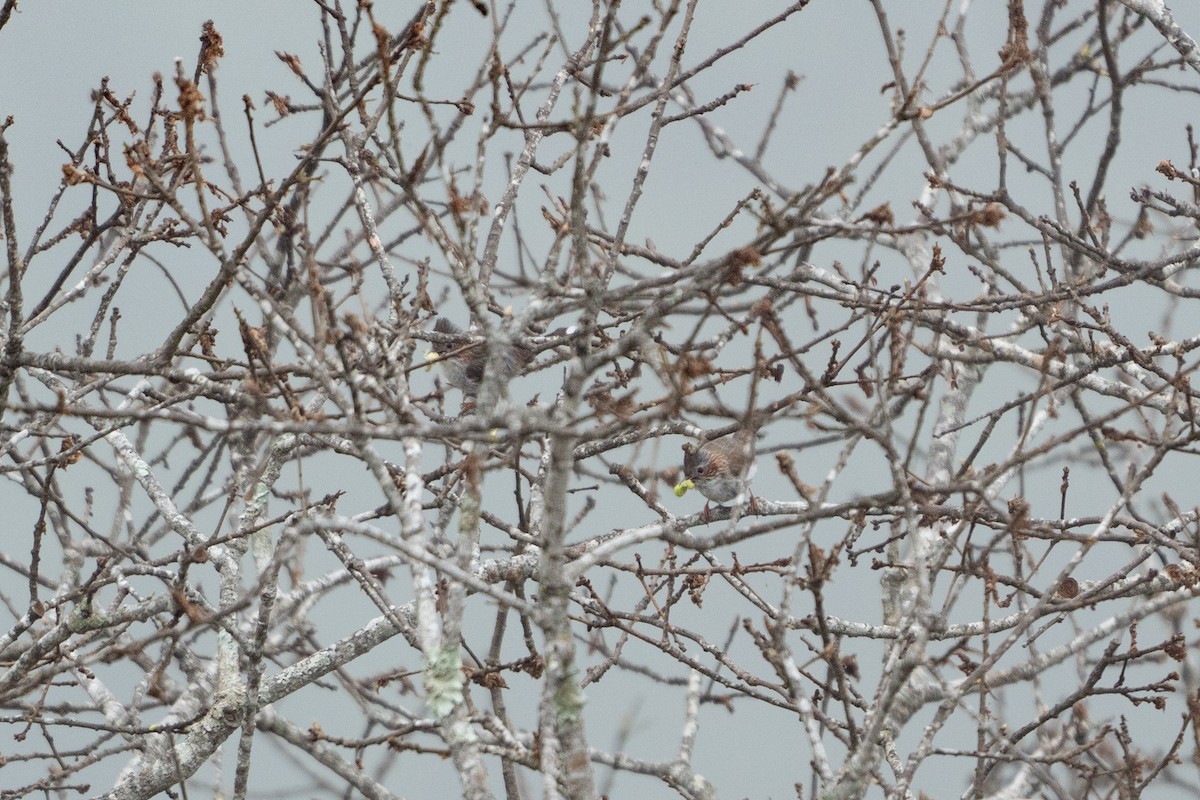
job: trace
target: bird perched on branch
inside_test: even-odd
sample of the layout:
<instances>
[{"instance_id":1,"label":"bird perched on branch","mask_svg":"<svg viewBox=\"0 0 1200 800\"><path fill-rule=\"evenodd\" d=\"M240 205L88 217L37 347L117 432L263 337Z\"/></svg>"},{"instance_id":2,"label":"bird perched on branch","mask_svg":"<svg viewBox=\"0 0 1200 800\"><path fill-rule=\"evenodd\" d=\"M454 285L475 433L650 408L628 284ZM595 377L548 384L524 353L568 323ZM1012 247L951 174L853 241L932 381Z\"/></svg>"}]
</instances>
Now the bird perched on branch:
<instances>
[{"instance_id":1,"label":"bird perched on branch","mask_svg":"<svg viewBox=\"0 0 1200 800\"><path fill-rule=\"evenodd\" d=\"M684 480L675 486L675 494L680 497L692 488L697 488L709 501L716 501L719 505L732 501L738 505L748 493L750 498L749 513L756 513L754 497L749 487L756 470L754 447L754 431L745 428L732 434L705 442L698 446L688 443L683 445L684 457L683 464ZM707 520L711 511L707 501L701 518Z\"/></svg>"},{"instance_id":2,"label":"bird perched on branch","mask_svg":"<svg viewBox=\"0 0 1200 800\"><path fill-rule=\"evenodd\" d=\"M483 339L465 334L456 326L444 317L437 317L434 328L435 332L452 336L462 336L462 343L451 346L443 352L431 352L425 357L430 364L436 363L440 366L448 383L463 392L464 400L474 400L483 379L488 360L488 347ZM526 367L534 356L532 351L522 345L514 344L500 362L500 384L502 391L506 389L508 382Z\"/></svg>"}]
</instances>

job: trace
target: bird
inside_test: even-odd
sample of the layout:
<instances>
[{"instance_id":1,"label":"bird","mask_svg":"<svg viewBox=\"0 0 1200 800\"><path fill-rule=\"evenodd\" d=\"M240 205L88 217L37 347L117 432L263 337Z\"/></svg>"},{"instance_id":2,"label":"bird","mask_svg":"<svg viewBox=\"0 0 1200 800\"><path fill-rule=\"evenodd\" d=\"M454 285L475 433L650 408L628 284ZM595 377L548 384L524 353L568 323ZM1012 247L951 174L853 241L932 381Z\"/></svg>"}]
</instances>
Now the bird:
<instances>
[{"instance_id":1,"label":"bird","mask_svg":"<svg viewBox=\"0 0 1200 800\"><path fill-rule=\"evenodd\" d=\"M432 352L425 357L430 362L439 364L449 384L463 392L464 399L473 401L482 382L488 359L488 351L483 339L466 337L459 328L444 317L438 317L433 330L438 333L452 336L463 335L464 344L454 346L444 354ZM534 353L528 348L514 343L501 362L501 390L534 358Z\"/></svg>"},{"instance_id":2,"label":"bird","mask_svg":"<svg viewBox=\"0 0 1200 800\"><path fill-rule=\"evenodd\" d=\"M697 447L689 443L683 445L684 456L683 463L684 480L675 486L675 494L680 497L691 488L696 488L710 501L715 501L720 505L730 501L738 504L747 493L750 497L749 512L755 514L755 500L748 487L756 471L754 452L754 431L744 428L732 434L707 441ZM707 520L711 511L707 501L701 518Z\"/></svg>"}]
</instances>

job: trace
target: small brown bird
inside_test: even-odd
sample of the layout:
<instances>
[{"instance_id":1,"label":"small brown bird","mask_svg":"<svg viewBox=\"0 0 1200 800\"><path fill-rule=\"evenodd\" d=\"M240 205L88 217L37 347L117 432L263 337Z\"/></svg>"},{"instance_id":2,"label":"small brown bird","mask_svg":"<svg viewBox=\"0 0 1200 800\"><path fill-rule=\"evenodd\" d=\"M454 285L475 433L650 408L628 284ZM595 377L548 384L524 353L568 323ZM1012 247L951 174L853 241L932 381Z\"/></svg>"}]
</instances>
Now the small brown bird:
<instances>
[{"instance_id":1,"label":"small brown bird","mask_svg":"<svg viewBox=\"0 0 1200 800\"><path fill-rule=\"evenodd\" d=\"M468 336L446 318L438 316L434 328L435 332L452 336L462 334L463 340L461 345L454 346L444 355L432 352L428 358L440 365L448 383L463 392L464 399L474 399L483 379L487 361L487 347L482 339ZM534 353L522 345L513 345L501 363L501 385L502 389L533 359Z\"/></svg>"},{"instance_id":2,"label":"small brown bird","mask_svg":"<svg viewBox=\"0 0 1200 800\"><path fill-rule=\"evenodd\" d=\"M722 504L732 501L736 504L749 492L750 498L750 513L755 513L753 493L749 489L749 484L756 471L754 448L754 432L744 429L733 434L705 442L698 447L688 443L683 445L684 455L683 468L685 479L675 487L675 493L681 497L690 488L696 488L709 500ZM710 511L707 501L702 516L707 521Z\"/></svg>"}]
</instances>

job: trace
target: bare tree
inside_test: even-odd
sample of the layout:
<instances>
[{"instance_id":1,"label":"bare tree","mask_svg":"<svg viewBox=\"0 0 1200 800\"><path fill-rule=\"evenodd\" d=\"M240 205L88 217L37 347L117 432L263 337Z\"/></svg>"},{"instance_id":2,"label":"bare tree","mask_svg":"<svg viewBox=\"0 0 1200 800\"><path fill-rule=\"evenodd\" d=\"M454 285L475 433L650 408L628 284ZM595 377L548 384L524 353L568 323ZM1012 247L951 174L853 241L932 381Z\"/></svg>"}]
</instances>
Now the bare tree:
<instances>
[{"instance_id":1,"label":"bare tree","mask_svg":"<svg viewBox=\"0 0 1200 800\"><path fill-rule=\"evenodd\" d=\"M1200 206L1198 144L1181 114L1200 90L1200 51L1162 3L1134 0L923 9L889 5L638 3L426 3L401 25L373 5L315 2L321 62L279 52L291 84L243 96L237 114L218 90L223 38L209 22L195 63L156 78L148 101L103 83L50 206L33 214L13 188L12 118L0 129L0 196L5 257L0 395L6 533L0 587L11 621L0 629L0 796L262 794L495 797L715 796L1053 798L1196 795L1200 696L1188 608L1198 577L1196 334L1191 324ZM812 98L793 58L850 5L873 11L876 30L847 29L839 47L865 67L836 73L842 105ZM885 110L864 137L829 155L805 133L838 126L874 96ZM11 1L0 9L1 38L20 30Z\"/></svg>"}]
</instances>

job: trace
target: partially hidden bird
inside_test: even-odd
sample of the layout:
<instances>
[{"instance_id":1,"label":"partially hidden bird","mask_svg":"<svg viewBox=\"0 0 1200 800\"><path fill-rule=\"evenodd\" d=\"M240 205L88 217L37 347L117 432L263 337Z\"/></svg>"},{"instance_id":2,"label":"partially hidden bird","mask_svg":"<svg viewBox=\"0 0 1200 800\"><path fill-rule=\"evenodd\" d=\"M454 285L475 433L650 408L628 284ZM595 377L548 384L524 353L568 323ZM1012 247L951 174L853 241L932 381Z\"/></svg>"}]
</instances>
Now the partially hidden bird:
<instances>
[{"instance_id":1,"label":"partially hidden bird","mask_svg":"<svg viewBox=\"0 0 1200 800\"><path fill-rule=\"evenodd\" d=\"M462 344L452 347L444 353L431 352L426 357L430 364L436 363L440 366L449 384L463 392L464 399L474 399L482 382L488 360L488 351L485 341L481 338L469 336L445 317L437 317L434 328L435 332L452 336L462 336ZM519 373L534 357L533 351L516 343L505 354L500 363L500 383L502 391L506 389L508 382Z\"/></svg>"},{"instance_id":2,"label":"partially hidden bird","mask_svg":"<svg viewBox=\"0 0 1200 800\"><path fill-rule=\"evenodd\" d=\"M732 501L737 505L749 494L750 502L749 513L756 513L753 494L750 490L750 482L756 471L754 448L754 431L743 429L732 434L707 441L698 446L688 443L683 445L684 456L683 463L684 479L676 485L674 491L677 496L683 496L690 488L696 488L709 500L722 504ZM707 520L711 511L707 501L701 518Z\"/></svg>"}]
</instances>

